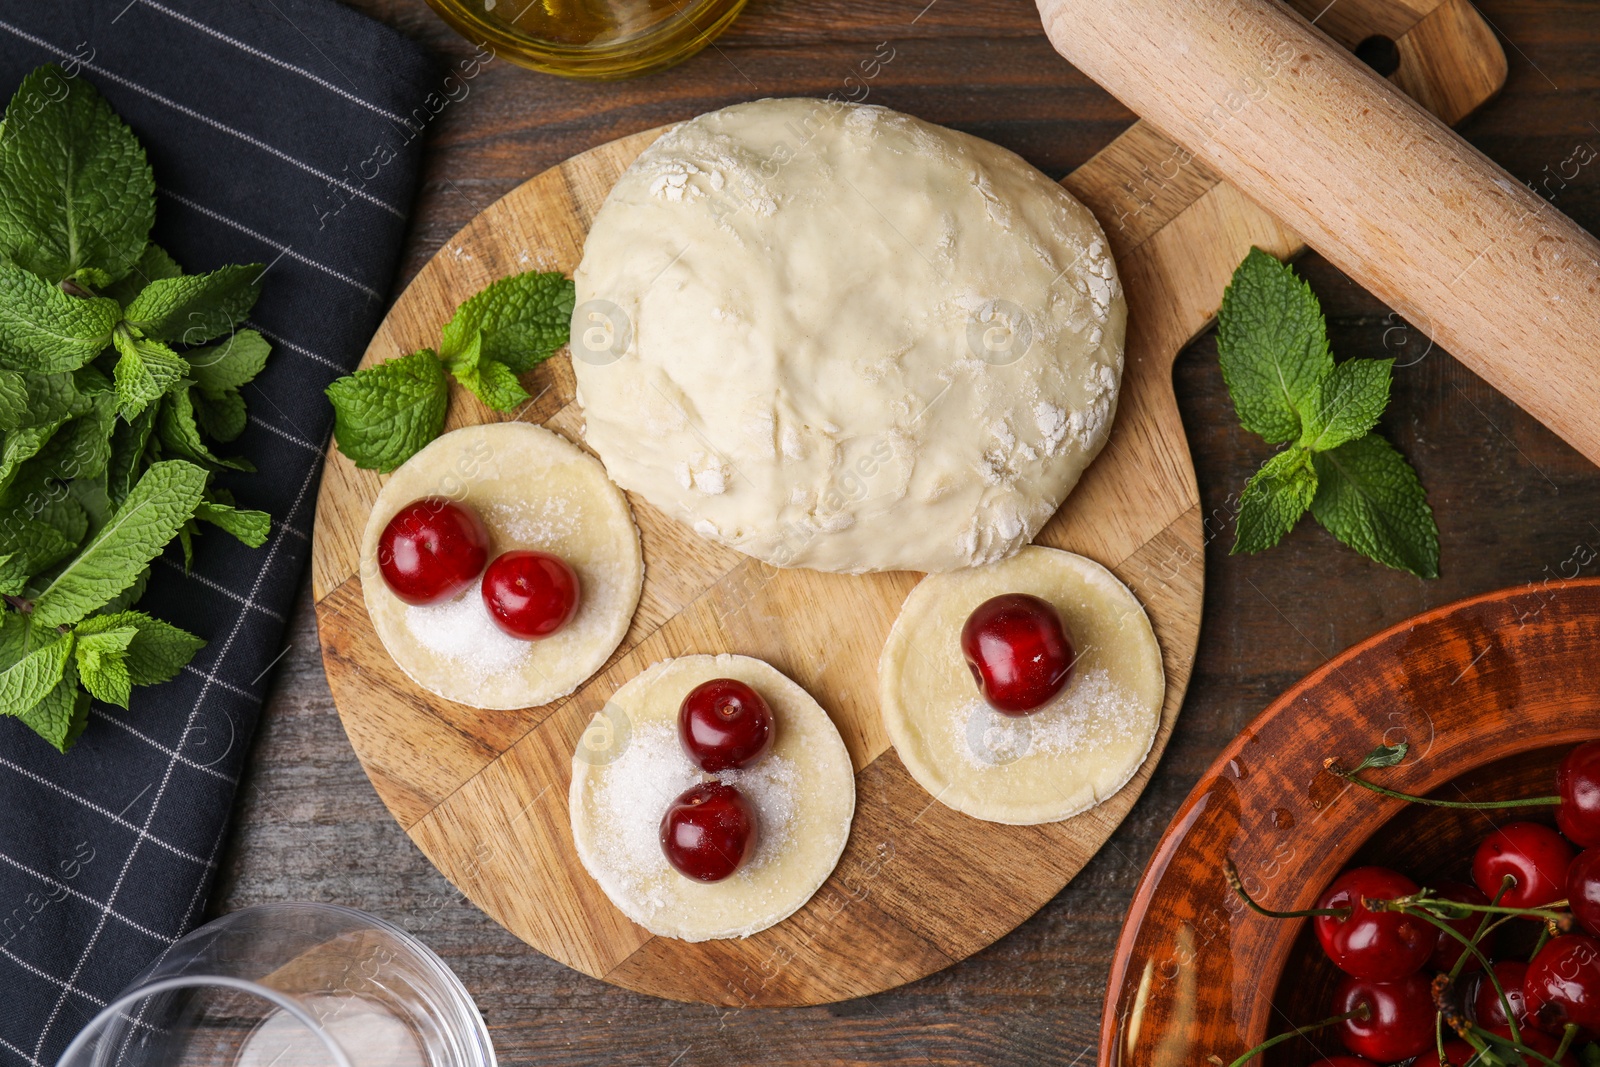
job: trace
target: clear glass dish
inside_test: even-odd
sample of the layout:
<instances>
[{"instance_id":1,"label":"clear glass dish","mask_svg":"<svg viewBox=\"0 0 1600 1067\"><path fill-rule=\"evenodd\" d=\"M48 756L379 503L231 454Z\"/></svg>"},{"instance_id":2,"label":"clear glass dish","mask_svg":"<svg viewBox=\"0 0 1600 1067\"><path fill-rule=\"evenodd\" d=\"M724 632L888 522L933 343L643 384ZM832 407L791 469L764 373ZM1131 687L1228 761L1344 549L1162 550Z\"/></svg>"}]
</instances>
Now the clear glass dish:
<instances>
[{"instance_id":1,"label":"clear glass dish","mask_svg":"<svg viewBox=\"0 0 1600 1067\"><path fill-rule=\"evenodd\" d=\"M72 1041L57 1067L495 1067L496 1059L483 1021L462 984L432 951L398 927L354 909L322 904L289 903L256 906L229 914L188 934L101 1013Z\"/></svg>"},{"instance_id":2,"label":"clear glass dish","mask_svg":"<svg viewBox=\"0 0 1600 1067\"><path fill-rule=\"evenodd\" d=\"M747 0L427 0L437 13L470 42L522 66L567 77L602 80L626 78L658 70L690 57L722 33L743 8Z\"/></svg>"}]
</instances>

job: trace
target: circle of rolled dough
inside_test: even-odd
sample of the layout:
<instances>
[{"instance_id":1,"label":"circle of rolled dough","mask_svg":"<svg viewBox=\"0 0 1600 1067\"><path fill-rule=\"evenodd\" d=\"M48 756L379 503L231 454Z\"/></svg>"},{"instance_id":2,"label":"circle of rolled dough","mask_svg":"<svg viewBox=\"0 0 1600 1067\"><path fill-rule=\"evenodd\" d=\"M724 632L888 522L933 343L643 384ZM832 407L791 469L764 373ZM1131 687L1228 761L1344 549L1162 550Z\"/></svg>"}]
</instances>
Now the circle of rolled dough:
<instances>
[{"instance_id":1,"label":"circle of rolled dough","mask_svg":"<svg viewBox=\"0 0 1600 1067\"><path fill-rule=\"evenodd\" d=\"M567 694L597 671L623 640L639 599L644 574L640 540L625 495L608 479L600 463L558 434L530 423L510 422L465 427L437 438L389 476L375 502L363 535L360 572L365 605L383 645L402 670L422 688L451 700L479 708L505 710L540 706ZM427 496L442 496L470 506L483 520L492 538L490 558L510 549L525 548L551 552L570 563L579 575L581 591L577 614L561 631L540 641L525 641L502 633L493 625L476 582L448 603L424 606L408 605L393 595L378 572L377 541L388 522L405 504Z\"/></svg>"},{"instance_id":2,"label":"circle of rolled dough","mask_svg":"<svg viewBox=\"0 0 1600 1067\"><path fill-rule=\"evenodd\" d=\"M939 802L980 820L1011 824L1037 824L1070 818L1108 799L1132 777L1147 756L1159 726L1166 685L1161 653L1148 617L1132 592L1107 569L1084 556L1032 545L1001 563L925 577L910 593L884 645L879 664L880 705L885 726L899 756L915 780ZM1047 706L1027 716L1009 718L983 703L960 646L960 632L968 616L980 603L1003 593L1031 593L1055 605L1073 641L1076 656L1072 680Z\"/></svg>"}]
</instances>

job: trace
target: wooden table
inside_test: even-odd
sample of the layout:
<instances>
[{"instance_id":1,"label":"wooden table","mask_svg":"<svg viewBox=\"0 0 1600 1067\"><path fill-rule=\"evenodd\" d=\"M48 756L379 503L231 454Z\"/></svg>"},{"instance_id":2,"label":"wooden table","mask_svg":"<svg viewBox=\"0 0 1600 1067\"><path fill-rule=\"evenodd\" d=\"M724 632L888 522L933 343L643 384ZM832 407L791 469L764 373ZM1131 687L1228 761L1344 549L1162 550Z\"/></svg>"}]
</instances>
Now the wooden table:
<instances>
[{"instance_id":1,"label":"wooden table","mask_svg":"<svg viewBox=\"0 0 1600 1067\"><path fill-rule=\"evenodd\" d=\"M962 964L908 987L860 1001L806 1010L734 1012L649 999L594 981L533 952L467 903L425 861L379 803L346 742L323 677L308 592L303 595L238 808L237 826L212 911L283 899L329 900L365 908L421 935L462 977L489 1022L502 1063L551 1065L944 1064L1092 1064L1110 956L1128 898L1162 828L1209 761L1274 695L1336 651L1417 610L1492 588L1600 572L1600 477L1584 459L1402 323L1314 254L1300 265L1326 306L1337 355L1396 355L1395 398L1382 427L1419 468L1441 527L1443 578L1427 584L1363 560L1307 522L1270 554L1229 557L1235 495L1270 448L1237 427L1209 336L1178 361L1176 378L1208 518L1207 603L1194 679L1176 734L1146 793L1106 848L1059 897L1013 934ZM605 140L760 95L862 94L859 62L893 52L866 86L867 99L998 141L1057 178L1084 161L1132 120L1130 114L1051 52L1028 0L757 0L718 44L675 70L612 86L571 83L492 62L436 120L411 236L397 281L401 285L472 215L531 174ZM1512 64L1506 93L1461 128L1466 137L1592 231L1600 228L1600 7L1589 0L1480 0ZM353 0L354 4L455 60L472 52L417 0Z\"/></svg>"}]
</instances>

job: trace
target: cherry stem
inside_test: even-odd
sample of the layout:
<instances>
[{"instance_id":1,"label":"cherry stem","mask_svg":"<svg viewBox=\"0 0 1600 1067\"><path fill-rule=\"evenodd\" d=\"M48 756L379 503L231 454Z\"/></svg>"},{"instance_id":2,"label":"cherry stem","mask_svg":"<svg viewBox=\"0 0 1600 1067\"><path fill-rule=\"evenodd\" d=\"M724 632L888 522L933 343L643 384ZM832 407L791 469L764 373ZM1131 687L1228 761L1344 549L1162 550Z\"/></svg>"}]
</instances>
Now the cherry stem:
<instances>
[{"instance_id":1,"label":"cherry stem","mask_svg":"<svg viewBox=\"0 0 1600 1067\"><path fill-rule=\"evenodd\" d=\"M1511 799L1500 801L1452 801L1423 797L1390 789L1362 778L1357 773L1341 769L1336 758L1331 757L1324 761L1324 768L1330 773L1346 781L1383 796L1423 805L1447 808L1474 810L1495 810L1526 807L1540 807L1556 805L1561 802L1561 797L1540 797Z\"/></svg>"},{"instance_id":2,"label":"cherry stem","mask_svg":"<svg viewBox=\"0 0 1600 1067\"><path fill-rule=\"evenodd\" d=\"M1424 911L1407 911L1406 914L1412 914L1462 943L1466 951L1471 953L1479 960L1501 1001L1513 1039L1519 1039L1518 1028L1510 1010L1509 1001L1489 959L1478 946L1475 938L1470 938L1456 930L1444 920ZM1443 989L1451 983L1448 976L1445 981L1435 991L1436 1006ZM1458 1029L1453 1022L1452 1029Z\"/></svg>"},{"instance_id":3,"label":"cherry stem","mask_svg":"<svg viewBox=\"0 0 1600 1067\"><path fill-rule=\"evenodd\" d=\"M1353 913L1352 907L1302 909L1293 911L1278 911L1266 908L1253 900L1243 886L1242 881L1232 860L1228 857L1225 861L1225 876L1231 888L1249 908L1259 914L1269 918L1282 919L1322 916L1331 916L1341 918L1349 918Z\"/></svg>"},{"instance_id":4,"label":"cherry stem","mask_svg":"<svg viewBox=\"0 0 1600 1067\"><path fill-rule=\"evenodd\" d=\"M1471 1034L1485 1044L1493 1044L1509 1046L1526 1060L1536 1060L1552 1067L1562 1067L1558 1060L1544 1055L1536 1050L1521 1043L1516 1036L1510 1038L1473 1026ZM1512 1034L1515 1035L1515 1027Z\"/></svg>"},{"instance_id":5,"label":"cherry stem","mask_svg":"<svg viewBox=\"0 0 1600 1067\"><path fill-rule=\"evenodd\" d=\"M1562 1038L1553 1057L1558 1063L1568 1051L1577 1036L1578 1028L1576 1024L1569 1023L1564 1028Z\"/></svg>"},{"instance_id":6,"label":"cherry stem","mask_svg":"<svg viewBox=\"0 0 1600 1067\"><path fill-rule=\"evenodd\" d=\"M1514 908L1496 905L1479 905L1418 894L1386 900L1363 898L1362 905L1371 912L1394 911L1410 913L1418 909L1425 910L1430 914L1444 913L1446 918L1465 918L1451 913L1459 911L1477 912L1515 917L1533 917L1558 924L1558 928L1565 925L1569 918L1568 914L1554 909L1569 906L1566 900L1555 901L1543 908Z\"/></svg>"},{"instance_id":7,"label":"cherry stem","mask_svg":"<svg viewBox=\"0 0 1600 1067\"><path fill-rule=\"evenodd\" d=\"M1491 932L1498 928L1501 924L1511 921L1514 916L1505 916L1495 920L1486 913L1481 918L1477 929L1472 936L1472 944L1477 945ZM1497 906L1504 896L1515 884L1515 878L1508 874L1503 876L1500 887L1490 902ZM1450 972L1450 979L1453 983L1459 976L1463 969L1468 955L1464 951L1458 957Z\"/></svg>"},{"instance_id":8,"label":"cherry stem","mask_svg":"<svg viewBox=\"0 0 1600 1067\"><path fill-rule=\"evenodd\" d=\"M1267 1050L1292 1039L1350 1019L1360 1019L1364 1021L1370 1018L1371 1012L1369 1005L1364 1001L1352 1010L1303 1027L1299 1027L1269 1039L1251 1049L1233 1061L1227 1067L1240 1067Z\"/></svg>"}]
</instances>

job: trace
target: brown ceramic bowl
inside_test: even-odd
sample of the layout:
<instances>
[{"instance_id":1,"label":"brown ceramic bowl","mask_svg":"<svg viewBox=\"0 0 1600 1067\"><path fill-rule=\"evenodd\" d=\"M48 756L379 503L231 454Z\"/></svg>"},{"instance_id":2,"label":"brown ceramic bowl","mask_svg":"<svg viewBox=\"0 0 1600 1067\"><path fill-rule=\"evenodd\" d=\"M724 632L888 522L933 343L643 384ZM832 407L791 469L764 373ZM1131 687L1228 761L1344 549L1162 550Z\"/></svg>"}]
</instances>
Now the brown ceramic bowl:
<instances>
[{"instance_id":1,"label":"brown ceramic bowl","mask_svg":"<svg viewBox=\"0 0 1600 1067\"><path fill-rule=\"evenodd\" d=\"M1113 962L1102 1025L1100 1063L1109 1067L1195 1067L1216 1054L1225 1064L1268 1036L1326 1017L1337 974L1320 952L1306 920L1273 920L1246 911L1225 884L1222 861L1231 858L1260 902L1279 910L1307 908L1340 870L1355 863L1383 863L1423 881L1462 877L1472 851L1491 826L1516 817L1550 822L1550 809L1480 813L1413 806L1348 785L1322 768L1330 755L1352 763L1381 743L1409 742L1404 765L1376 773L1392 789L1459 799L1553 794L1555 764L1573 744L1600 737L1600 579L1524 586L1481 596L1424 613L1353 647L1297 683L1251 723L1219 757L1178 811L1140 881ZM1280 1045L1264 1062L1272 1067L1297 1067L1342 1050L1332 1034Z\"/></svg>"}]
</instances>

